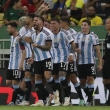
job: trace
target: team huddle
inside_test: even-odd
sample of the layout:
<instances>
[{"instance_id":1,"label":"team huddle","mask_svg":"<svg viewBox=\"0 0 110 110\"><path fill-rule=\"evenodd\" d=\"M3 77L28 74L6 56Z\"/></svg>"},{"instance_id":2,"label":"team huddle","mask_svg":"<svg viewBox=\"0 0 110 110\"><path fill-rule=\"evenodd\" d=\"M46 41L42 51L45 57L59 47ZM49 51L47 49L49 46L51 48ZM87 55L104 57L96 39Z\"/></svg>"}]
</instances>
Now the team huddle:
<instances>
[{"instance_id":1,"label":"team huddle","mask_svg":"<svg viewBox=\"0 0 110 110\"><path fill-rule=\"evenodd\" d=\"M71 101L70 93L71 90L70 81L72 82L78 95L80 99L79 106L90 106L93 100L94 85L95 71L95 59L94 52L96 52L99 61L98 70L101 71L102 67L102 60L99 45L99 41L98 36L93 33L89 31L91 24L91 22L87 20L83 20L81 28L82 32L77 32L69 27L70 22L68 18L61 18L60 20L57 18L52 18L50 22L50 29L44 28L44 19L40 16L36 15L36 16L30 15L25 18L20 18L25 21L21 23L22 27L18 33L17 28L17 24L13 22L8 24L7 30L11 36L10 57L9 65L6 77L6 84L13 88L13 92L12 101L7 105L15 105L24 106L28 105L33 106L50 106L53 99L54 104L51 106L59 106L61 105L66 106L70 105ZM31 92L32 84L31 82L33 82L35 86L35 90L38 96L38 101L34 104L30 104L29 100ZM83 89L86 94L88 98L86 103L84 100L81 89ZM49 93L46 87L47 82L50 88L51 88L53 92ZM61 86L62 86L64 93L64 99L62 99ZM77 80L77 76L80 78L80 84Z\"/></svg>"}]
</instances>

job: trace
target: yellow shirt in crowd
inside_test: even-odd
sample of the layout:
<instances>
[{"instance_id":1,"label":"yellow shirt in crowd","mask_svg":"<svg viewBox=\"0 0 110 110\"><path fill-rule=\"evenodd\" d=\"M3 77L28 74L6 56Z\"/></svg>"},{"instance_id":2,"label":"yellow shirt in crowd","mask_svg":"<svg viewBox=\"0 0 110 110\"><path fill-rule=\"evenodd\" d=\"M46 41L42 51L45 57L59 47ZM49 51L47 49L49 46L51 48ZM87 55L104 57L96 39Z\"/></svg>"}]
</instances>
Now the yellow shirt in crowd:
<instances>
[{"instance_id":1,"label":"yellow shirt in crowd","mask_svg":"<svg viewBox=\"0 0 110 110\"><path fill-rule=\"evenodd\" d=\"M103 22L101 18L102 17L96 16L94 18L90 20L91 22L91 26L103 25ZM84 18L82 18L79 23L78 25L81 26L83 20L87 20L89 18L86 17Z\"/></svg>"}]
</instances>

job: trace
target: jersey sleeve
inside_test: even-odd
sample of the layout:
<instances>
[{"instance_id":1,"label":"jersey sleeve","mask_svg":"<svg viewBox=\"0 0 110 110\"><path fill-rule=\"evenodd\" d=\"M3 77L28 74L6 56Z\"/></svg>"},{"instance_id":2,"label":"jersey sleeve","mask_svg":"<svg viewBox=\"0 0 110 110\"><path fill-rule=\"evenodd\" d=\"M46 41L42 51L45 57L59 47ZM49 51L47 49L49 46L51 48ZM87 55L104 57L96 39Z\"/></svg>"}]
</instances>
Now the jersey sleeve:
<instances>
[{"instance_id":1,"label":"jersey sleeve","mask_svg":"<svg viewBox=\"0 0 110 110\"><path fill-rule=\"evenodd\" d=\"M44 40L47 42L52 42L52 38L51 35L47 35L49 36L46 35L46 39Z\"/></svg>"},{"instance_id":2,"label":"jersey sleeve","mask_svg":"<svg viewBox=\"0 0 110 110\"><path fill-rule=\"evenodd\" d=\"M95 46L99 45L99 40L98 36L94 34L93 41L93 45Z\"/></svg>"},{"instance_id":3,"label":"jersey sleeve","mask_svg":"<svg viewBox=\"0 0 110 110\"><path fill-rule=\"evenodd\" d=\"M30 31L29 31L23 36L29 37L33 36L32 35Z\"/></svg>"},{"instance_id":4,"label":"jersey sleeve","mask_svg":"<svg viewBox=\"0 0 110 110\"><path fill-rule=\"evenodd\" d=\"M76 35L74 40L75 44L78 44L77 36Z\"/></svg>"},{"instance_id":5,"label":"jersey sleeve","mask_svg":"<svg viewBox=\"0 0 110 110\"><path fill-rule=\"evenodd\" d=\"M69 44L74 41L74 37L73 39L72 35L68 34L66 37L66 39Z\"/></svg>"}]
</instances>

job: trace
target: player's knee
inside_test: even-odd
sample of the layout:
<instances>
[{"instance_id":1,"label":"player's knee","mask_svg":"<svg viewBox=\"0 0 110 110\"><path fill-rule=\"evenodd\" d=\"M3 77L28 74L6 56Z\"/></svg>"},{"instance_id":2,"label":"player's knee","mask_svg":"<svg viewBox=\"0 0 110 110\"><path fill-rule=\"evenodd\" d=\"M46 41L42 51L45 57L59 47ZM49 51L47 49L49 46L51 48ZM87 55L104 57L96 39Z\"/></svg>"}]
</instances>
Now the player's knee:
<instances>
[{"instance_id":1,"label":"player's knee","mask_svg":"<svg viewBox=\"0 0 110 110\"><path fill-rule=\"evenodd\" d=\"M62 76L66 76L66 72L62 71L59 72L59 77Z\"/></svg>"},{"instance_id":2,"label":"player's knee","mask_svg":"<svg viewBox=\"0 0 110 110\"><path fill-rule=\"evenodd\" d=\"M71 82L74 84L78 83L77 82L77 80L75 79L71 79Z\"/></svg>"},{"instance_id":3,"label":"player's knee","mask_svg":"<svg viewBox=\"0 0 110 110\"><path fill-rule=\"evenodd\" d=\"M51 76L55 79L59 79L59 76L57 75L53 75Z\"/></svg>"},{"instance_id":4,"label":"player's knee","mask_svg":"<svg viewBox=\"0 0 110 110\"><path fill-rule=\"evenodd\" d=\"M87 80L88 85L89 84L93 84L94 82L94 77L88 77Z\"/></svg>"},{"instance_id":5,"label":"player's knee","mask_svg":"<svg viewBox=\"0 0 110 110\"><path fill-rule=\"evenodd\" d=\"M80 84L81 86L85 86L86 84L86 79L80 79Z\"/></svg>"},{"instance_id":6,"label":"player's knee","mask_svg":"<svg viewBox=\"0 0 110 110\"><path fill-rule=\"evenodd\" d=\"M45 79L48 80L52 77L52 75L50 71L48 71L44 73Z\"/></svg>"},{"instance_id":7,"label":"player's knee","mask_svg":"<svg viewBox=\"0 0 110 110\"><path fill-rule=\"evenodd\" d=\"M12 81L10 80L6 80L6 85L8 86L12 85Z\"/></svg>"},{"instance_id":8,"label":"player's knee","mask_svg":"<svg viewBox=\"0 0 110 110\"><path fill-rule=\"evenodd\" d=\"M104 85L108 83L108 80L107 79L103 79L103 83Z\"/></svg>"},{"instance_id":9,"label":"player's knee","mask_svg":"<svg viewBox=\"0 0 110 110\"><path fill-rule=\"evenodd\" d=\"M19 85L19 81L17 80L13 80L12 83L12 85Z\"/></svg>"},{"instance_id":10,"label":"player's knee","mask_svg":"<svg viewBox=\"0 0 110 110\"><path fill-rule=\"evenodd\" d=\"M31 78L31 73L28 71L26 71L25 74L25 78Z\"/></svg>"}]
</instances>

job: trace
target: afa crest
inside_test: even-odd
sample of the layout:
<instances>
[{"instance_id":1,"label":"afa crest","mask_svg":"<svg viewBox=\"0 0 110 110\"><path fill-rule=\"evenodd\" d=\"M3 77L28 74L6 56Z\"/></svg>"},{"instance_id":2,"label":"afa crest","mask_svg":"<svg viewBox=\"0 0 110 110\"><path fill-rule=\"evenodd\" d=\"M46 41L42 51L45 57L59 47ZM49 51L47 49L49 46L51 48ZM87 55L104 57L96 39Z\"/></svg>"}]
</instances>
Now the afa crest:
<instances>
[{"instance_id":1,"label":"afa crest","mask_svg":"<svg viewBox=\"0 0 110 110\"><path fill-rule=\"evenodd\" d=\"M55 38L54 41L57 42L57 38Z\"/></svg>"},{"instance_id":2,"label":"afa crest","mask_svg":"<svg viewBox=\"0 0 110 110\"><path fill-rule=\"evenodd\" d=\"M82 38L82 41L85 41L85 38Z\"/></svg>"}]
</instances>

